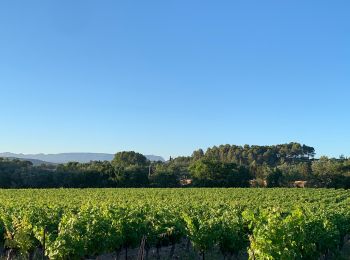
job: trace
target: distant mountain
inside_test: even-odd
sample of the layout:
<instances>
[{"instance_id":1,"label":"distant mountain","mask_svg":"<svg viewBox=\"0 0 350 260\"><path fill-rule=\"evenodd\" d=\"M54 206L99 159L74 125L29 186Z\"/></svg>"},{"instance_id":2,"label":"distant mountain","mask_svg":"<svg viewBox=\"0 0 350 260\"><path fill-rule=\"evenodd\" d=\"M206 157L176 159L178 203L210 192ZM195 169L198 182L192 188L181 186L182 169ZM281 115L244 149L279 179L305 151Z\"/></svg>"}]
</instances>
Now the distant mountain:
<instances>
[{"instance_id":1,"label":"distant mountain","mask_svg":"<svg viewBox=\"0 0 350 260\"><path fill-rule=\"evenodd\" d=\"M165 159L163 157L154 155L145 155L146 158L151 161L156 161L154 162L159 161L165 162Z\"/></svg>"},{"instance_id":2,"label":"distant mountain","mask_svg":"<svg viewBox=\"0 0 350 260\"><path fill-rule=\"evenodd\" d=\"M0 156L0 158L3 157L4 157L11 160L16 160L27 161L31 162L34 166L39 166L44 164L49 165L55 165L55 163L45 161L34 159L27 159L15 157L10 157Z\"/></svg>"},{"instance_id":3,"label":"distant mountain","mask_svg":"<svg viewBox=\"0 0 350 260\"><path fill-rule=\"evenodd\" d=\"M30 160L36 160L43 161L43 163L48 162L57 164L70 162L73 161L82 163L86 163L92 161L110 161L114 158L114 154L98 153L70 153L48 154L19 154L11 153L5 152L7 153L0 153L0 157L11 158L16 158ZM149 155L145 155L146 158L151 161L165 161L161 156Z\"/></svg>"}]
</instances>

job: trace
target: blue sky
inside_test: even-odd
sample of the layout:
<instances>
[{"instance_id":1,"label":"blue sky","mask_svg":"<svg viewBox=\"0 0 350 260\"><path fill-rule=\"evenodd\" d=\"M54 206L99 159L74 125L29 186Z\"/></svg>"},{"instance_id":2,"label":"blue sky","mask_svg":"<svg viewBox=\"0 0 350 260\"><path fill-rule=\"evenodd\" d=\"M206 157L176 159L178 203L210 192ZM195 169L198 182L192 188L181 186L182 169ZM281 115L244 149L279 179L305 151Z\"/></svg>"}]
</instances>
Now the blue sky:
<instances>
[{"instance_id":1,"label":"blue sky","mask_svg":"<svg viewBox=\"0 0 350 260\"><path fill-rule=\"evenodd\" d=\"M332 1L312 0L274 1L187 1L98 1L94 0L26 1L9 0L0 2L0 151L31 153L82 152L115 152L123 150L134 150L146 154L155 154L165 156L189 155L194 149L223 144L274 144L295 141L314 146L318 155L350 156L350 122L349 118L350 76L350 4L348 0Z\"/></svg>"}]
</instances>

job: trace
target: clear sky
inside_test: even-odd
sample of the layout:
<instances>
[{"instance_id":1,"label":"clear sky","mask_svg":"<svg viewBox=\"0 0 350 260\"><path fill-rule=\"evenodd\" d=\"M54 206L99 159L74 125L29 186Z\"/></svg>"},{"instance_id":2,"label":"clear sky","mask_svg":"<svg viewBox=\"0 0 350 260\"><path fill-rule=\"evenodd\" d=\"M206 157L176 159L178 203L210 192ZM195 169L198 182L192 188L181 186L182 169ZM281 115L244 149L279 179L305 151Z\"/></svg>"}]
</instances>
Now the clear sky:
<instances>
[{"instance_id":1,"label":"clear sky","mask_svg":"<svg viewBox=\"0 0 350 260\"><path fill-rule=\"evenodd\" d=\"M28 1L6 0L0 2L0 151L31 153L82 152L116 152L124 149L165 156L190 155L193 150L221 144L275 144L295 141L314 146L318 156L324 154L333 156L350 155L350 0L333 1L313 0L271 1L267 0L221 1L186 0L166 1L117 1L93 0Z\"/></svg>"}]
</instances>

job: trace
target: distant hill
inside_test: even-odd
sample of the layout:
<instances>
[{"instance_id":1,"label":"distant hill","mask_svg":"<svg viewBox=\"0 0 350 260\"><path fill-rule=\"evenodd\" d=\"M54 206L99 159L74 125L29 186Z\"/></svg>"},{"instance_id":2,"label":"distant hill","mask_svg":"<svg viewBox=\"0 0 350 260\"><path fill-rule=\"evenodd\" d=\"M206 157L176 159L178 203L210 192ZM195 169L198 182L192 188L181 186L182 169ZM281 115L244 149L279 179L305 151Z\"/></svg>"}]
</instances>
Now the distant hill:
<instances>
[{"instance_id":1,"label":"distant hill","mask_svg":"<svg viewBox=\"0 0 350 260\"><path fill-rule=\"evenodd\" d=\"M37 161L38 164L41 160L43 164L48 162L57 164L64 163L73 161L82 163L86 163L92 161L110 161L114 158L114 154L100 153L70 153L48 154L19 154L11 153L5 152L7 153L0 153L0 157L11 158L25 159L31 161ZM145 155L146 158L151 161L165 161L161 156L149 155Z\"/></svg>"},{"instance_id":2,"label":"distant hill","mask_svg":"<svg viewBox=\"0 0 350 260\"><path fill-rule=\"evenodd\" d=\"M0 156L1 159L1 157L5 158L4 157L11 160L15 160L28 161L32 163L34 167L35 166L39 166L44 164L47 165L54 165L57 163L48 162L40 160L34 159L27 159L14 157L10 157Z\"/></svg>"},{"instance_id":3,"label":"distant hill","mask_svg":"<svg viewBox=\"0 0 350 260\"><path fill-rule=\"evenodd\" d=\"M165 162L165 159L163 157L154 155L145 155L146 158L151 161L160 161Z\"/></svg>"}]
</instances>

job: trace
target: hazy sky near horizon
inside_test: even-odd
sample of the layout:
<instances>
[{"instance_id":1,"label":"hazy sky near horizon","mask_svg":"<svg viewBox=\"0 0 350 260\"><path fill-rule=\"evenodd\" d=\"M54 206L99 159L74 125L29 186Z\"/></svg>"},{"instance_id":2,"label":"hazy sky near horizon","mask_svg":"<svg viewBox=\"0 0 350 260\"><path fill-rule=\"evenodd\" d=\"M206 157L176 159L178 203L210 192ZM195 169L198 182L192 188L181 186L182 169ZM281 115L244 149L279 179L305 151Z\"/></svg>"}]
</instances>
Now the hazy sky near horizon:
<instances>
[{"instance_id":1,"label":"hazy sky near horizon","mask_svg":"<svg viewBox=\"0 0 350 260\"><path fill-rule=\"evenodd\" d=\"M31 153L84 152L113 152L131 150L164 156L190 155L193 150L221 144L275 144L296 141L315 147L317 155L350 156L350 16L350 1L295 0L291 1L194 1L190 0L164 1L92 1L88 0L32 1L7 0L0 2L0 151Z\"/></svg>"}]
</instances>

